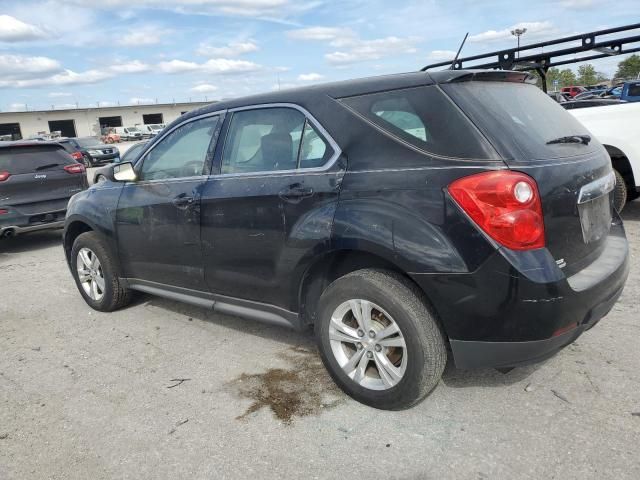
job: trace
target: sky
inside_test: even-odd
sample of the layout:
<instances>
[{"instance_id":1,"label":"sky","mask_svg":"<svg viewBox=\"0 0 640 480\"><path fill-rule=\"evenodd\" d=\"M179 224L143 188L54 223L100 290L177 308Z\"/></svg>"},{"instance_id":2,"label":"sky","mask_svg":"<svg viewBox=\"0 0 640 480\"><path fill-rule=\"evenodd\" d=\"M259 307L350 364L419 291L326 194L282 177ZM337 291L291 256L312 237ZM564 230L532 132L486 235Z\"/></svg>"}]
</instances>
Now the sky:
<instances>
[{"instance_id":1,"label":"sky","mask_svg":"<svg viewBox=\"0 0 640 480\"><path fill-rule=\"evenodd\" d=\"M427 64L452 58L466 32L470 34L461 56L514 47L516 41L509 31L515 27L527 27L522 44L632 23L640 21L640 2L636 0L479 1L389 0L75 0L60 1L22 0L0 0L0 111L192 101L209 101L321 82L416 70ZM612 76L621 57L594 61L597 70Z\"/></svg>"}]
</instances>

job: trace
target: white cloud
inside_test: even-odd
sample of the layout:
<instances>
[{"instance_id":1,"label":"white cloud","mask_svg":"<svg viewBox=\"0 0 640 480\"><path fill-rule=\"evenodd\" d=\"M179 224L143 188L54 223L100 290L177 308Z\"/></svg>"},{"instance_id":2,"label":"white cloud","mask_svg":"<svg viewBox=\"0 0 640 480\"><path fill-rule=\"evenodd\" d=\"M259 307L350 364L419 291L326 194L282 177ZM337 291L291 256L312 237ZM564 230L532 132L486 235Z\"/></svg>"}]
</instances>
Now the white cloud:
<instances>
[{"instance_id":1,"label":"white cloud","mask_svg":"<svg viewBox=\"0 0 640 480\"><path fill-rule=\"evenodd\" d=\"M42 29L34 25L22 22L16 18L9 15L0 15L0 41L7 42L15 42L35 40L45 38L47 35Z\"/></svg>"},{"instance_id":2,"label":"white cloud","mask_svg":"<svg viewBox=\"0 0 640 480\"><path fill-rule=\"evenodd\" d=\"M132 74L145 72L149 71L151 67L147 64L138 60L134 60L127 62L121 63L117 63L109 67L109 70L115 73L124 74Z\"/></svg>"},{"instance_id":3,"label":"white cloud","mask_svg":"<svg viewBox=\"0 0 640 480\"><path fill-rule=\"evenodd\" d=\"M417 39L412 37L399 38L394 36L384 38L371 40L354 39L343 43L343 50L325 54L326 60L330 63L340 65L356 63L371 60L375 60L392 55L415 53L418 50L414 47Z\"/></svg>"},{"instance_id":4,"label":"white cloud","mask_svg":"<svg viewBox=\"0 0 640 480\"><path fill-rule=\"evenodd\" d=\"M159 29L152 27L141 27L130 33L124 35L118 39L117 44L123 46L139 47L159 44L162 40L161 34ZM166 32L162 33L166 35Z\"/></svg>"},{"instance_id":5,"label":"white cloud","mask_svg":"<svg viewBox=\"0 0 640 480\"><path fill-rule=\"evenodd\" d=\"M565 7L566 8L581 8L590 7L595 5L595 1L593 0L564 0L560 2L561 6Z\"/></svg>"},{"instance_id":6,"label":"white cloud","mask_svg":"<svg viewBox=\"0 0 640 480\"><path fill-rule=\"evenodd\" d=\"M23 80L49 76L55 73L62 71L62 67L58 61L47 57L38 56L32 57L21 55L14 55L8 54L6 55L0 55L0 82L15 80Z\"/></svg>"},{"instance_id":7,"label":"white cloud","mask_svg":"<svg viewBox=\"0 0 640 480\"><path fill-rule=\"evenodd\" d=\"M192 90L190 91L197 93L212 93L218 90L218 87L210 84L199 84L190 89Z\"/></svg>"},{"instance_id":8,"label":"white cloud","mask_svg":"<svg viewBox=\"0 0 640 480\"><path fill-rule=\"evenodd\" d=\"M453 60L455 57L456 53L455 51L447 50L433 50L428 54L427 58L431 60Z\"/></svg>"},{"instance_id":9,"label":"white cloud","mask_svg":"<svg viewBox=\"0 0 640 480\"><path fill-rule=\"evenodd\" d=\"M68 92L52 92L47 95L52 98L68 97L72 96L72 94Z\"/></svg>"},{"instance_id":10,"label":"white cloud","mask_svg":"<svg viewBox=\"0 0 640 480\"><path fill-rule=\"evenodd\" d=\"M160 71L171 74L186 73L196 71L200 71L215 74L229 74L246 73L256 71L263 67L253 62L242 60L228 59L220 58L218 59L211 59L201 64L194 62L189 62L175 59L170 61L162 62L158 64Z\"/></svg>"},{"instance_id":11,"label":"white cloud","mask_svg":"<svg viewBox=\"0 0 640 480\"><path fill-rule=\"evenodd\" d=\"M334 41L341 38L348 37L353 37L354 33L349 29L345 28L315 26L317 27L311 27L300 29L292 30L286 33L290 38L313 41Z\"/></svg>"},{"instance_id":12,"label":"white cloud","mask_svg":"<svg viewBox=\"0 0 640 480\"><path fill-rule=\"evenodd\" d=\"M97 103L99 107L108 107L115 106L116 104L116 103L109 101L98 101Z\"/></svg>"},{"instance_id":13,"label":"white cloud","mask_svg":"<svg viewBox=\"0 0 640 480\"><path fill-rule=\"evenodd\" d=\"M522 38L532 37L538 37L544 35L551 34L556 31L551 22L547 21L542 22L522 22L501 30L490 30L477 34L469 36L468 40L471 42L490 42L504 40L513 37L511 33L512 30L526 28L527 31Z\"/></svg>"},{"instance_id":14,"label":"white cloud","mask_svg":"<svg viewBox=\"0 0 640 480\"><path fill-rule=\"evenodd\" d=\"M168 61L160 62L158 66L161 72L170 74L183 73L197 70L201 67L196 62L189 62L175 59Z\"/></svg>"},{"instance_id":15,"label":"white cloud","mask_svg":"<svg viewBox=\"0 0 640 480\"><path fill-rule=\"evenodd\" d=\"M202 15L223 14L237 16L247 16L269 18L282 18L292 13L306 11L319 5L320 1L298 2L290 0L137 0L134 4L129 0L103 0L98 4L92 0L73 0L75 4L85 6L99 6L103 8L123 8L131 9L144 7L168 10L183 13L194 13Z\"/></svg>"},{"instance_id":16,"label":"white cloud","mask_svg":"<svg viewBox=\"0 0 640 480\"><path fill-rule=\"evenodd\" d=\"M316 73L309 73L307 74L300 74L297 79L299 81L307 82L311 82L318 81L324 79L324 76L320 74Z\"/></svg>"},{"instance_id":17,"label":"white cloud","mask_svg":"<svg viewBox=\"0 0 640 480\"><path fill-rule=\"evenodd\" d=\"M235 57L244 54L260 50L257 44L251 41L246 42L233 42L221 47L216 47L202 43L196 52L200 55L210 57Z\"/></svg>"},{"instance_id":18,"label":"white cloud","mask_svg":"<svg viewBox=\"0 0 640 480\"><path fill-rule=\"evenodd\" d=\"M11 103L9 106L8 110L14 112L21 111L25 111L27 107L28 106L24 103Z\"/></svg>"},{"instance_id":19,"label":"white cloud","mask_svg":"<svg viewBox=\"0 0 640 480\"><path fill-rule=\"evenodd\" d=\"M148 104L155 103L155 100L151 98L145 98L133 97L129 99L130 103L135 105L140 104Z\"/></svg>"}]
</instances>

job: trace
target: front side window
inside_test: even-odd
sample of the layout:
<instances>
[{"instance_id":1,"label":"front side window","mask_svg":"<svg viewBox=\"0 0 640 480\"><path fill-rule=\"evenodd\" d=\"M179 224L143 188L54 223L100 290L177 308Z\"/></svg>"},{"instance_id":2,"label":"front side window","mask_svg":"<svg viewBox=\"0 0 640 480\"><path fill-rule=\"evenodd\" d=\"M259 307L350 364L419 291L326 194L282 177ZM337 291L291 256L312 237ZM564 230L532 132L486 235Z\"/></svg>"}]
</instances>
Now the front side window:
<instances>
[{"instance_id":1,"label":"front side window","mask_svg":"<svg viewBox=\"0 0 640 480\"><path fill-rule=\"evenodd\" d=\"M161 140L149 153L143 160L140 178L146 180L168 179L203 175L204 166L208 156L212 154L212 141L219 119L218 115L190 122L179 127Z\"/></svg>"}]
</instances>

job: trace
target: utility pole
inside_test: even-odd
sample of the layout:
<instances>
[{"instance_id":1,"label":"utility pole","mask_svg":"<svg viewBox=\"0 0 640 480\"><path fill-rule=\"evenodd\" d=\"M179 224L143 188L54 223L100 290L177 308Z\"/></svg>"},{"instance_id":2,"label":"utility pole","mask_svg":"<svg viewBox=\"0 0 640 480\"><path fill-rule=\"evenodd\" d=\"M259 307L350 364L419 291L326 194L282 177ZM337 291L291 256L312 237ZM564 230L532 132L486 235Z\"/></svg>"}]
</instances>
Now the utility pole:
<instances>
[{"instance_id":1,"label":"utility pole","mask_svg":"<svg viewBox=\"0 0 640 480\"><path fill-rule=\"evenodd\" d=\"M520 41L520 37L526 33L527 29L525 28L518 28L511 30L511 34L517 38L517 46L518 50L517 54L517 58L519 58Z\"/></svg>"}]
</instances>

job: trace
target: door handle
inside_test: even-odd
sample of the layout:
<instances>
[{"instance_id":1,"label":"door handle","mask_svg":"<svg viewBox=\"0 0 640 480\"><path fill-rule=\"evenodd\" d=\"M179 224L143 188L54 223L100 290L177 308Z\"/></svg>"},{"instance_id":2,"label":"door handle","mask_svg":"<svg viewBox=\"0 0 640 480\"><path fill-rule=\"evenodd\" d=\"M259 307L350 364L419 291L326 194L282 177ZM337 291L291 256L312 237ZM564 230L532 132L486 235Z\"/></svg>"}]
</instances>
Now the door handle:
<instances>
[{"instance_id":1,"label":"door handle","mask_svg":"<svg viewBox=\"0 0 640 480\"><path fill-rule=\"evenodd\" d=\"M294 203L299 203L302 199L311 197L315 193L311 187L305 187L298 183L289 186L279 192L279 196L282 200Z\"/></svg>"},{"instance_id":2,"label":"door handle","mask_svg":"<svg viewBox=\"0 0 640 480\"><path fill-rule=\"evenodd\" d=\"M186 194L181 194L176 197L172 200L172 204L177 207L180 208L184 208L188 207L194 203L194 198L189 196L184 195Z\"/></svg>"}]
</instances>

